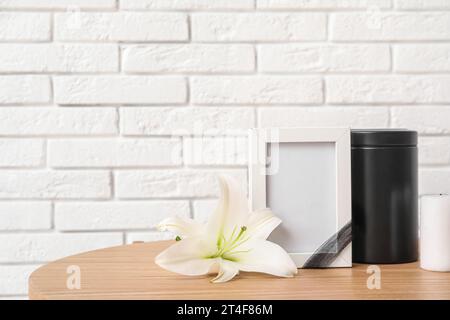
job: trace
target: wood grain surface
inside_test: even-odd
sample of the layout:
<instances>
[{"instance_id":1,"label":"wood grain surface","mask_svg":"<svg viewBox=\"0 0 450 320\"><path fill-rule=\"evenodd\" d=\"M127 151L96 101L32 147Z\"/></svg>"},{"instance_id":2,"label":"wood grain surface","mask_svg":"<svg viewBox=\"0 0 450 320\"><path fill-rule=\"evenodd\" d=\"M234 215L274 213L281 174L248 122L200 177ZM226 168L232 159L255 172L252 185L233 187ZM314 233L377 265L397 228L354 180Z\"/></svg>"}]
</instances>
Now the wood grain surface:
<instances>
[{"instance_id":1,"label":"wood grain surface","mask_svg":"<svg viewBox=\"0 0 450 320\"><path fill-rule=\"evenodd\" d=\"M417 263L394 265L381 265L381 289L368 289L366 283L369 276L366 265L356 265L352 268L331 269L301 270L295 278L278 278L267 275L252 273L242 273L229 283L213 284L209 282L210 276L190 277L178 275L164 270L154 264L154 257L172 243L171 241L141 243L98 250L69 257L47 264L36 270L29 278L29 299L450 299L450 273L441 273L426 271L419 268ZM71 265L79 266L81 275L81 289L68 289L66 283L69 276L67 269Z\"/></svg>"}]
</instances>

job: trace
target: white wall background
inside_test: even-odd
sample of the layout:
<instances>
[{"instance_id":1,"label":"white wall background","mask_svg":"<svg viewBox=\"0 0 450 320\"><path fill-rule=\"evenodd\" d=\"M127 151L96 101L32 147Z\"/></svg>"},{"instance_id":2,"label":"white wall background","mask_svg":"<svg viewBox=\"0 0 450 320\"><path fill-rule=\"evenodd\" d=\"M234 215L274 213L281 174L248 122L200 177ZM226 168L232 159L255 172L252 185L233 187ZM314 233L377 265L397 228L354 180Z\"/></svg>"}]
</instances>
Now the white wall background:
<instances>
[{"instance_id":1,"label":"white wall background","mask_svg":"<svg viewBox=\"0 0 450 320\"><path fill-rule=\"evenodd\" d=\"M64 0L0 0L0 297L26 297L28 274L42 263L77 252L140 240L155 240L166 237L151 230L163 217L173 214L205 218L217 193L216 172L229 172L246 181L247 142L245 138L223 137L243 133L250 127L295 126L406 127L420 131L421 193L450 191L450 0Z\"/></svg>"}]
</instances>

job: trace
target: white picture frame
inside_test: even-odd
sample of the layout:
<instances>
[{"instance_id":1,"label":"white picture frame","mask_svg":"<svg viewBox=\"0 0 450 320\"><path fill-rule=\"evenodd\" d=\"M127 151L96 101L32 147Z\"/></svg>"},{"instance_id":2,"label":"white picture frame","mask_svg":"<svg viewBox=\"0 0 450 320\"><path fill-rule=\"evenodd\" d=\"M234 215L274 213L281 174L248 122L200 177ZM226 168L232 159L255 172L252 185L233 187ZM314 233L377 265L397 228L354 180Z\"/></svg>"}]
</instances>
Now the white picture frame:
<instances>
[{"instance_id":1,"label":"white picture frame","mask_svg":"<svg viewBox=\"0 0 450 320\"><path fill-rule=\"evenodd\" d=\"M267 129L251 129L249 135L250 152L249 167L249 192L250 204L253 210L271 207L272 211L284 221L270 236L269 240L277 243L286 249L296 264L300 268L352 267L351 244L351 153L350 128L269 128Z\"/></svg>"}]
</instances>

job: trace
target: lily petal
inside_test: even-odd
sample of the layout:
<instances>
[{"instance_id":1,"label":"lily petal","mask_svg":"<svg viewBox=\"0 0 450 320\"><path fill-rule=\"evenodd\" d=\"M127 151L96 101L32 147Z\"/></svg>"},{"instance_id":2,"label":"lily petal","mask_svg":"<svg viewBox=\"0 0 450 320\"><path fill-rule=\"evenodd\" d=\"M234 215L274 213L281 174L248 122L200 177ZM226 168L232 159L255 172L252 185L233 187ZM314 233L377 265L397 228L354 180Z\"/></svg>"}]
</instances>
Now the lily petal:
<instances>
[{"instance_id":1,"label":"lily petal","mask_svg":"<svg viewBox=\"0 0 450 320\"><path fill-rule=\"evenodd\" d=\"M210 248L203 240L196 238L187 238L177 242L161 253L155 258L155 263L165 269L179 274L195 276L196 275L203 275L208 273L215 263L216 264L218 259L208 259L204 257L209 256Z\"/></svg>"},{"instance_id":2,"label":"lily petal","mask_svg":"<svg viewBox=\"0 0 450 320\"><path fill-rule=\"evenodd\" d=\"M236 263L222 259L219 263L220 268L218 274L215 278L211 280L211 282L216 283L226 282L230 280L236 276L239 272L239 270L236 264Z\"/></svg>"},{"instance_id":3,"label":"lily petal","mask_svg":"<svg viewBox=\"0 0 450 320\"><path fill-rule=\"evenodd\" d=\"M204 227L202 224L198 223L192 219L188 218L184 218L176 216L170 217L166 219L159 223L157 227L159 231L169 231L181 237L195 237L201 235L204 231Z\"/></svg>"},{"instance_id":4,"label":"lily petal","mask_svg":"<svg viewBox=\"0 0 450 320\"><path fill-rule=\"evenodd\" d=\"M234 228L239 228L243 226L247 219L249 210L248 206L248 202L243 191L241 189L238 182L230 176L219 176L219 182L221 190L221 197L218 206L208 222L207 227L207 234L215 236L217 241L222 237L227 237L232 233Z\"/></svg>"},{"instance_id":5,"label":"lily petal","mask_svg":"<svg viewBox=\"0 0 450 320\"><path fill-rule=\"evenodd\" d=\"M277 226L281 223L281 219L273 215L272 211L269 209L263 209L261 210L257 210L250 214L247 224L248 235L249 235L253 238L261 239L265 240Z\"/></svg>"},{"instance_id":6,"label":"lily petal","mask_svg":"<svg viewBox=\"0 0 450 320\"><path fill-rule=\"evenodd\" d=\"M247 249L245 252L237 253L235 257L239 266L239 269L243 271L254 272L260 272L282 277L291 277L297 274L297 267L285 250L275 243L260 239L253 239L247 244L241 249Z\"/></svg>"}]
</instances>

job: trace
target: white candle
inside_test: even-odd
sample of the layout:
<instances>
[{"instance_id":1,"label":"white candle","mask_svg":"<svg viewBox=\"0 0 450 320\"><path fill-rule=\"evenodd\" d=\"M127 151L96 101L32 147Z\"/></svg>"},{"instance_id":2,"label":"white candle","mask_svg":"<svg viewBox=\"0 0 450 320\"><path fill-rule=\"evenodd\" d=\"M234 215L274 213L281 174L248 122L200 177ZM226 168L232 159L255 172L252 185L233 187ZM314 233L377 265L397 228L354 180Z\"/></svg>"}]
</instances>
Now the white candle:
<instances>
[{"instance_id":1,"label":"white candle","mask_svg":"<svg viewBox=\"0 0 450 320\"><path fill-rule=\"evenodd\" d=\"M421 197L420 232L420 264L423 269L434 271L450 272L450 195L430 195Z\"/></svg>"}]
</instances>

